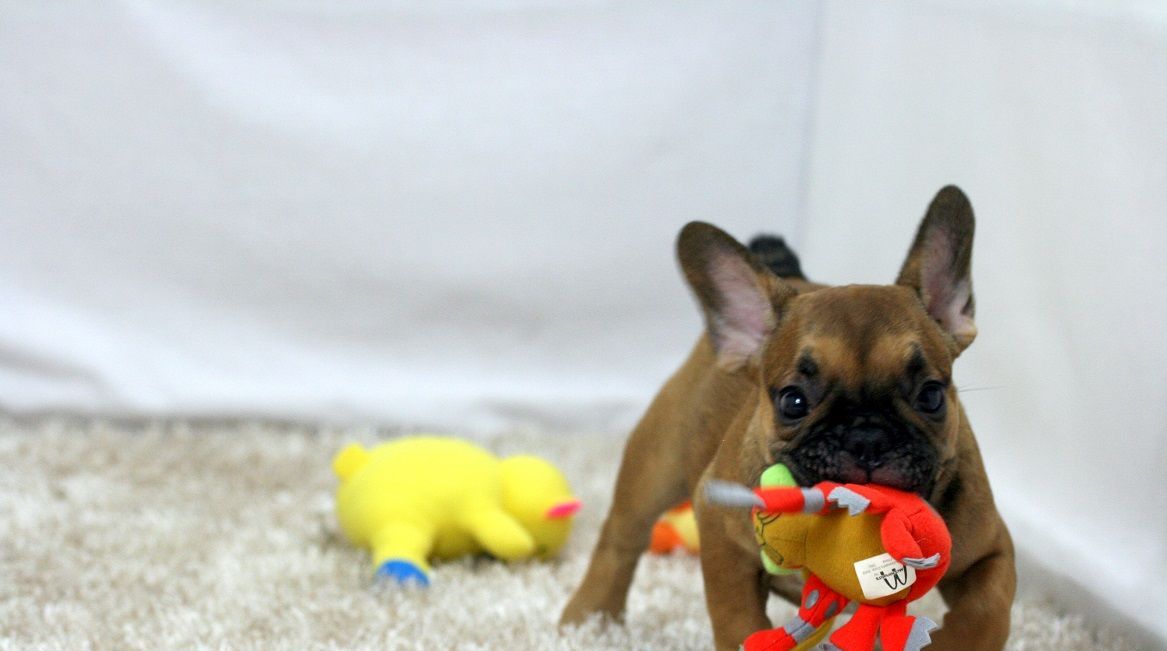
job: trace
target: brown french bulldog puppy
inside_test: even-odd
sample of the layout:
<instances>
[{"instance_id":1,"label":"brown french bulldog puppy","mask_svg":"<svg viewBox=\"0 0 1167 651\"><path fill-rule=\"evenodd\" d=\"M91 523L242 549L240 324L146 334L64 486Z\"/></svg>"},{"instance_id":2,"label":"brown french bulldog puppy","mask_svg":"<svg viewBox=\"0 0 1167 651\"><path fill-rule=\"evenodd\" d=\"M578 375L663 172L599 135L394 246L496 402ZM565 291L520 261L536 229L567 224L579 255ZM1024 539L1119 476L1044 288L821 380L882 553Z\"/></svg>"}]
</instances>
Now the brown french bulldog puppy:
<instances>
[{"instance_id":1,"label":"brown french bulldog puppy","mask_svg":"<svg viewBox=\"0 0 1167 651\"><path fill-rule=\"evenodd\" d=\"M974 228L972 207L962 191L949 185L930 204L895 285L826 287L805 281L794 255L777 240L757 241L753 253L716 227L696 221L685 226L678 239L679 261L705 315L706 331L680 369L668 380L630 436L617 479L614 500L585 577L562 615L561 624L577 623L595 612L619 619L639 557L648 545L652 526L662 511L692 497L698 518L706 599L717 649L736 649L750 633L771 627L764 610L771 590L797 603L799 586L764 573L748 513L706 504L701 483L712 478L756 486L763 470L778 461L786 464L803 487L822 481L882 484L922 494L945 517L954 541L952 565L938 586L950 610L928 651L999 651L1006 643L1015 588L1014 554L1009 532L997 511L974 436L951 377L953 361L976 337L970 268Z\"/></svg>"}]
</instances>

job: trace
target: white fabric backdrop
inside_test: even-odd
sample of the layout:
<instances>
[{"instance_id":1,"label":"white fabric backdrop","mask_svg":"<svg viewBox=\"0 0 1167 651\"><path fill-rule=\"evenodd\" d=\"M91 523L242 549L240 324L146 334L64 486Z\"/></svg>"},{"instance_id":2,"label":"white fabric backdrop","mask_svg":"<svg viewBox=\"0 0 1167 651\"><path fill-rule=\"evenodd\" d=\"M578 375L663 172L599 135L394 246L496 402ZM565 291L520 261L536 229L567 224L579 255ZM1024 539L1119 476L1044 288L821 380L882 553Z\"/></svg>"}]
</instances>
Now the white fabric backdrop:
<instances>
[{"instance_id":1,"label":"white fabric backdrop","mask_svg":"<svg viewBox=\"0 0 1167 651\"><path fill-rule=\"evenodd\" d=\"M985 7L904 3L829 3L824 18L804 252L811 270L836 283L863 276L892 279L902 257L901 248L869 245L887 241L889 225L902 222L904 209L943 183L956 182L968 192L979 217L973 269L980 335L955 369L1000 502L1022 550L1068 576L1074 589L1103 596L1167 638L1167 519L1151 504L1167 501L1167 336L1167 269L1161 261L1167 237L1167 25L1111 4L1106 15L1033 8L1013 14Z\"/></svg>"},{"instance_id":2,"label":"white fabric backdrop","mask_svg":"<svg viewBox=\"0 0 1167 651\"><path fill-rule=\"evenodd\" d=\"M1164 269L1157 259L1167 242L1167 20L1141 3L785 3L578 2L360 3L239 8L191 3L0 7L0 407L10 411L275 416L482 426L514 418L631 420L690 346L700 322L671 260L674 233L688 219L712 220L743 238L763 229L784 233L801 248L808 273L828 282L885 282L893 278L923 207L939 186L955 181L970 193L980 221L974 269L981 335L957 369L1000 499L1022 549L1167 638L1164 619L1122 597L1159 607L1167 598L1167 519L1152 506L1167 497L1167 412Z\"/></svg>"},{"instance_id":3,"label":"white fabric backdrop","mask_svg":"<svg viewBox=\"0 0 1167 651\"><path fill-rule=\"evenodd\" d=\"M6 407L445 420L495 414L531 400L637 400L675 364L698 320L673 268L671 242L683 222L712 218L740 231L793 219L803 181L814 9L795 5L774 13L764 3L702 4L565 2L554 6L401 6L235 11L127 4L116 10L6 10L0 33L0 95L3 237L0 281L13 316L0 322L0 393Z\"/></svg>"}]
</instances>

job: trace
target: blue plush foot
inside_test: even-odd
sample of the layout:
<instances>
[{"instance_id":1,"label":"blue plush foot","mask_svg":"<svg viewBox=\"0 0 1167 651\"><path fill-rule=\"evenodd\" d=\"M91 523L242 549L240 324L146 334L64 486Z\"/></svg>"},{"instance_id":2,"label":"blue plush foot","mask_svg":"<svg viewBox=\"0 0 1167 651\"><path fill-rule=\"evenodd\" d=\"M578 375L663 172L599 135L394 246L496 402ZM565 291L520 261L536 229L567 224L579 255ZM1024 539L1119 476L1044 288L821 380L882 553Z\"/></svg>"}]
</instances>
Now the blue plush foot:
<instances>
[{"instance_id":1,"label":"blue plush foot","mask_svg":"<svg viewBox=\"0 0 1167 651\"><path fill-rule=\"evenodd\" d=\"M388 560L381 564L376 573L376 579L391 579L401 585L413 583L420 587L428 587L429 581L427 574L420 568L411 562L400 560Z\"/></svg>"}]
</instances>

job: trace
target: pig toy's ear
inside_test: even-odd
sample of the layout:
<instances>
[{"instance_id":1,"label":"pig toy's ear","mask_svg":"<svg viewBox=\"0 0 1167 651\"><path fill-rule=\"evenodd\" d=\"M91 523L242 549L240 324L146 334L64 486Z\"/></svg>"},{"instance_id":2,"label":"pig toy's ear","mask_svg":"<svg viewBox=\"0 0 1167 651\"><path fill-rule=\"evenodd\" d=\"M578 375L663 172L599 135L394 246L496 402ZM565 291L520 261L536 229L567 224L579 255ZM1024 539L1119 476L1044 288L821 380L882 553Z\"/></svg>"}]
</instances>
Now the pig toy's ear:
<instances>
[{"instance_id":1,"label":"pig toy's ear","mask_svg":"<svg viewBox=\"0 0 1167 651\"><path fill-rule=\"evenodd\" d=\"M579 511L582 507L582 501L572 498L557 503L551 506L545 513L545 518L551 520L561 520L569 518Z\"/></svg>"}]
</instances>

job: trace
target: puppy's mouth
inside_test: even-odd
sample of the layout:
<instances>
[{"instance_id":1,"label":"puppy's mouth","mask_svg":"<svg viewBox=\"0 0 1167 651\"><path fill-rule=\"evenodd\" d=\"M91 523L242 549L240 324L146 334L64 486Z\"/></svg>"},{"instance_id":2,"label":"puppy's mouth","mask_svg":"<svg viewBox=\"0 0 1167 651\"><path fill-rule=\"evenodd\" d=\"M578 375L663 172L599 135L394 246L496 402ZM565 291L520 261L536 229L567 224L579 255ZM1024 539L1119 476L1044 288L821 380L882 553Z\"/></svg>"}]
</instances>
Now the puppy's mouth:
<instances>
[{"instance_id":1,"label":"puppy's mouth","mask_svg":"<svg viewBox=\"0 0 1167 651\"><path fill-rule=\"evenodd\" d=\"M778 457L789 469L800 485L809 486L825 481L861 484L874 483L926 496L932 491L938 467L938 454L934 447L915 436L904 436L876 458L846 450L840 438L827 435L811 436L780 453Z\"/></svg>"}]
</instances>

